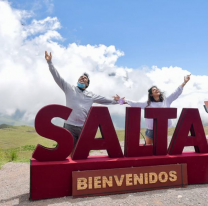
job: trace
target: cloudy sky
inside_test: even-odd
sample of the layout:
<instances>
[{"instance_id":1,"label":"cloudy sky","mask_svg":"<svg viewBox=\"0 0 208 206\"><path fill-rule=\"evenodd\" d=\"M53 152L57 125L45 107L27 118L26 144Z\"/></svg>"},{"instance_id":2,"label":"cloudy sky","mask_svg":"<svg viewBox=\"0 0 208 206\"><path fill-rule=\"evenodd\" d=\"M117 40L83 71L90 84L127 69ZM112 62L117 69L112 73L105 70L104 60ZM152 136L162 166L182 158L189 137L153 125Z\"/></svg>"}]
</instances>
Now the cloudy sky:
<instances>
[{"instance_id":1,"label":"cloudy sky","mask_svg":"<svg viewBox=\"0 0 208 206\"><path fill-rule=\"evenodd\" d=\"M195 1L187 0L181 1L177 0L171 1L160 0L156 1L137 0L127 1L111 0L101 1L91 0L87 1L81 0L75 1L69 0L40 0L28 1L24 0L14 1L0 1L0 93L1 97L0 106L0 123L21 124L33 125L35 116L42 107L49 104L60 104L65 105L65 98L64 94L54 81L48 69L44 56L44 50L52 52L54 65L64 79L75 86L80 75L84 71L89 72L91 79L90 90L97 94L108 97L118 94L132 100L147 101L147 90L153 85L157 85L167 95L171 94L183 81L184 76L191 73L191 80L185 87L182 95L171 106L178 107L178 117L183 107L198 108L204 124L208 126L208 114L204 112L203 103L208 97L208 2L204 0ZM110 113L116 128L124 128L125 116L125 106L109 106Z\"/></svg>"}]
</instances>

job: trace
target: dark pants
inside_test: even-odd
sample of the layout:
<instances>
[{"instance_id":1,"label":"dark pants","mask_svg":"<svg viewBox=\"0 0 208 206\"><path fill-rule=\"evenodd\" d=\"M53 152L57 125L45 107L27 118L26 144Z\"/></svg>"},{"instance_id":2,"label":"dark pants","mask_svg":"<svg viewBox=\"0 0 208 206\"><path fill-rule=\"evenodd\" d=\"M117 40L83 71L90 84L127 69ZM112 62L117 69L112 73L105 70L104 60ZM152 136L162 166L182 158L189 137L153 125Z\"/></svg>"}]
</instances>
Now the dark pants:
<instances>
[{"instance_id":1,"label":"dark pants","mask_svg":"<svg viewBox=\"0 0 208 206\"><path fill-rule=\"evenodd\" d=\"M64 128L71 132L71 133L73 136L74 140L74 144L73 148L75 148L77 142L79 137L82 130L82 127L72 125L64 123Z\"/></svg>"}]
</instances>

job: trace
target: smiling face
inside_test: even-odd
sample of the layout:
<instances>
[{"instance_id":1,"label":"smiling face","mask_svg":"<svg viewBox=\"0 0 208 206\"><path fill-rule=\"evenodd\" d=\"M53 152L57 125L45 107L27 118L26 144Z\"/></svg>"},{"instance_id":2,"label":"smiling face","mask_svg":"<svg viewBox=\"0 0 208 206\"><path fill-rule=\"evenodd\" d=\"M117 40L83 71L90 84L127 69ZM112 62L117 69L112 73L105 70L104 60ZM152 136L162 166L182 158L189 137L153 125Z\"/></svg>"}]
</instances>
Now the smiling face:
<instances>
[{"instance_id":1,"label":"smiling face","mask_svg":"<svg viewBox=\"0 0 208 206\"><path fill-rule=\"evenodd\" d=\"M88 81L88 77L84 75L80 76L80 78L78 80L79 83L81 84L85 84L85 88L87 86L88 87L89 86Z\"/></svg>"},{"instance_id":2,"label":"smiling face","mask_svg":"<svg viewBox=\"0 0 208 206\"><path fill-rule=\"evenodd\" d=\"M157 87L153 87L152 90L152 94L151 95L154 99L158 99L158 98L160 95L161 94L159 89Z\"/></svg>"},{"instance_id":3,"label":"smiling face","mask_svg":"<svg viewBox=\"0 0 208 206\"><path fill-rule=\"evenodd\" d=\"M149 106L151 102L163 102L164 99L163 92L160 91L157 87L158 86L152 86L148 91L148 98L147 102L148 106Z\"/></svg>"}]
</instances>

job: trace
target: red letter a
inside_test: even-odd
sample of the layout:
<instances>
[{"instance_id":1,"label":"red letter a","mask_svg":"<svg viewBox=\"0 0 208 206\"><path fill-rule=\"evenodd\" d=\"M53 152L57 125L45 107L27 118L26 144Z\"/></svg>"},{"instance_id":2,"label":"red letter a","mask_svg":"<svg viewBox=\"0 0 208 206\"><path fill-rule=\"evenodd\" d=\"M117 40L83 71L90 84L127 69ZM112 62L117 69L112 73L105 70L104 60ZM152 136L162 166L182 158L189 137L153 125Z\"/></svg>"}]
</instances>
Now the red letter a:
<instances>
[{"instance_id":1,"label":"red letter a","mask_svg":"<svg viewBox=\"0 0 208 206\"><path fill-rule=\"evenodd\" d=\"M116 158L123 157L123 154L116 134L110 115L107 107L91 107L87 118L80 136L79 138L73 154L72 157L73 160L85 159L88 157L90 150L107 150L109 157ZM98 128L99 127L103 138L99 138L95 139L95 136Z\"/></svg>"},{"instance_id":2,"label":"red letter a","mask_svg":"<svg viewBox=\"0 0 208 206\"><path fill-rule=\"evenodd\" d=\"M198 109L191 109L183 108L182 112L173 135L168 152L171 155L181 154L183 150L184 146L194 146L196 152L199 153L208 153L208 147L206 138L203 127ZM189 132L190 130L191 136L188 136Z\"/></svg>"}]
</instances>

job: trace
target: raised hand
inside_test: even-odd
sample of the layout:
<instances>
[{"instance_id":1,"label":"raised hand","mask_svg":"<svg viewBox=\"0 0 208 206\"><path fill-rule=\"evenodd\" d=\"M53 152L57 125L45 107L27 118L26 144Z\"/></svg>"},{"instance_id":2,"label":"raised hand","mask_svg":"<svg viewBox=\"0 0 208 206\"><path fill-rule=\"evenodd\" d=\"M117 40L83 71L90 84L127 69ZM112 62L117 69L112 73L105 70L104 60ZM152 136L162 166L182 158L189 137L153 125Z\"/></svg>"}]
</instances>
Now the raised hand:
<instances>
[{"instance_id":1,"label":"raised hand","mask_svg":"<svg viewBox=\"0 0 208 206\"><path fill-rule=\"evenodd\" d=\"M114 100L118 101L118 103L122 105L122 104L126 104L125 100L123 99L126 97L120 98L120 96L116 94L116 96L113 96Z\"/></svg>"},{"instance_id":2,"label":"raised hand","mask_svg":"<svg viewBox=\"0 0 208 206\"><path fill-rule=\"evenodd\" d=\"M187 83L190 79L191 74L190 74L184 77L184 83Z\"/></svg>"},{"instance_id":3,"label":"raised hand","mask_svg":"<svg viewBox=\"0 0 208 206\"><path fill-rule=\"evenodd\" d=\"M118 101L120 98L120 96L116 94L116 96L113 96L114 100Z\"/></svg>"},{"instance_id":4,"label":"raised hand","mask_svg":"<svg viewBox=\"0 0 208 206\"><path fill-rule=\"evenodd\" d=\"M46 50L45 52L45 58L47 61L51 61L52 57L51 51L49 56Z\"/></svg>"}]
</instances>

